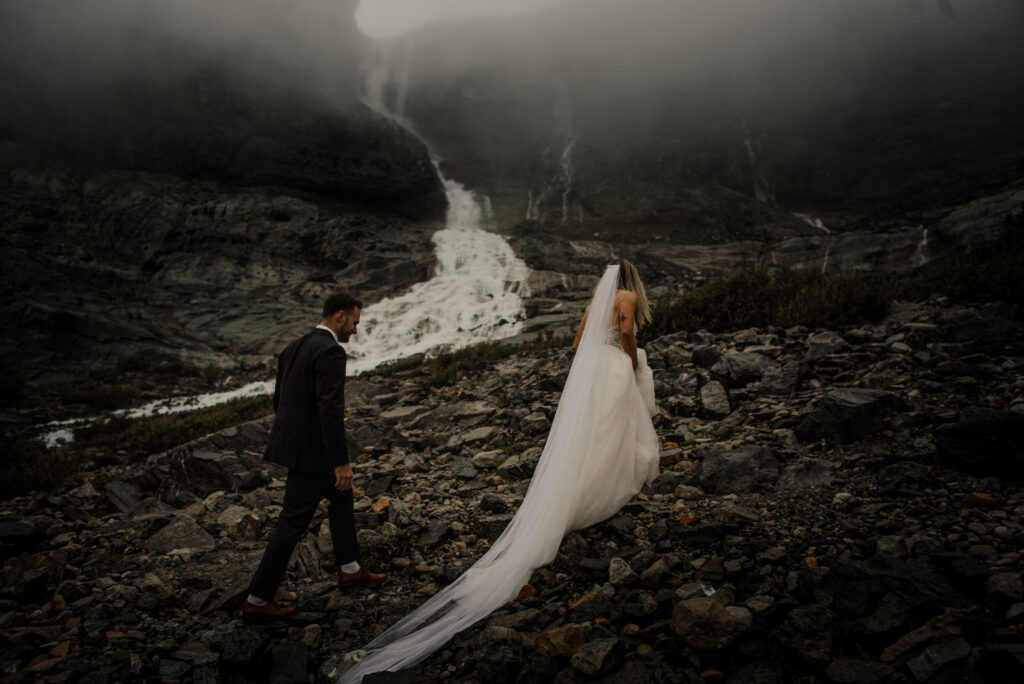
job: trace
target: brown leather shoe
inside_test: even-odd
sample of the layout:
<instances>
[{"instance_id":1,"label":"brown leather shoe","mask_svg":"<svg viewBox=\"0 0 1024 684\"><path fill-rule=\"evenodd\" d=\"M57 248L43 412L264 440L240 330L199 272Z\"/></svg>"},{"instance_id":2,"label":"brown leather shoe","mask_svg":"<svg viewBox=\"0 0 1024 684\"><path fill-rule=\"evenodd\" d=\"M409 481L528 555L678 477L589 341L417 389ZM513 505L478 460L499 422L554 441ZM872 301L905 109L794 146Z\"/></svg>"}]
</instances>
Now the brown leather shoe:
<instances>
[{"instance_id":1,"label":"brown leather shoe","mask_svg":"<svg viewBox=\"0 0 1024 684\"><path fill-rule=\"evenodd\" d=\"M381 573L372 573L364 567L360 567L358 571L354 573L350 573L338 572L338 581L339 589L344 590L349 590L357 588L379 585L388 579L388 575Z\"/></svg>"},{"instance_id":2,"label":"brown leather shoe","mask_svg":"<svg viewBox=\"0 0 1024 684\"><path fill-rule=\"evenodd\" d=\"M252 619L278 619L290 617L298 612L295 606L278 606L274 601L270 601L266 604L261 606L256 605L248 601L245 601L241 610L241 614L243 618Z\"/></svg>"}]
</instances>

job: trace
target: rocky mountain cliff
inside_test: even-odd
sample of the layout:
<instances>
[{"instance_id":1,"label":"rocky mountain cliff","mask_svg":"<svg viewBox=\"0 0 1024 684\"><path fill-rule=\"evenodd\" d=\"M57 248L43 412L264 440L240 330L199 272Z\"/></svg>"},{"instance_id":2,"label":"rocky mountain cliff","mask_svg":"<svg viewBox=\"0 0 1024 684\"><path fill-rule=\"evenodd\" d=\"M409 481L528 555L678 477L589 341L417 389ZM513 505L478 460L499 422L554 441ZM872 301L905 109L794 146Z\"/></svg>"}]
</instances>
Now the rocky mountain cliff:
<instances>
[{"instance_id":1,"label":"rocky mountain cliff","mask_svg":"<svg viewBox=\"0 0 1024 684\"><path fill-rule=\"evenodd\" d=\"M938 300L900 307L881 324L832 330L750 329L715 335L701 331L660 338L647 346L658 390L661 475L610 520L566 536L554 562L535 572L518 597L414 669L371 681L616 682L1012 682L1023 678L1024 469L1024 331L1005 306L956 306ZM260 459L270 422L247 423L157 455L131 468L93 468L71 489L11 500L0 507L0 663L3 681L333 681L352 661L358 648L463 572L501 532L520 504L547 434L572 355L565 349L541 353L521 353L444 386L430 386L428 366L348 383L348 424L355 459L357 524L364 562L393 576L382 588L344 595L335 588L324 510L297 551L280 598L294 600L301 612L289 624L247 625L236 614L281 504L284 473Z\"/></svg>"},{"instance_id":2,"label":"rocky mountain cliff","mask_svg":"<svg viewBox=\"0 0 1024 684\"><path fill-rule=\"evenodd\" d=\"M105 28L5 9L0 84L14 96L0 114L0 219L4 283L11 295L1 311L0 360L6 373L37 384L81 380L81 370L151 354L260 375L284 340L313 319L316 303L331 287L349 287L371 302L428 277L433 266L432 234L446 209L444 195L424 142L361 104L376 75L382 102L404 116L441 159L441 171L487 197L494 224L531 268L526 331L568 330L605 262L622 255L636 262L654 295L677 291L713 273L761 263L828 272L846 268L906 271L1015 224L1024 208L1024 95L1020 88L1020 46L1004 34L1020 8L998 5L1008 21L875 1L812 17L768 40L757 22L798 11L784 3L771 12L747 2L748 17L660 2L652 13L624 12L621 3L602 1L586 23L574 1L536 17L469 18L429 25L405 37L374 43L356 30L353 3L313 3L309 14L268 1L243 22L217 15L199 32L168 3L155 4L166 25L130 13ZM248 25L267 18L273 40Z\"/></svg>"}]
</instances>

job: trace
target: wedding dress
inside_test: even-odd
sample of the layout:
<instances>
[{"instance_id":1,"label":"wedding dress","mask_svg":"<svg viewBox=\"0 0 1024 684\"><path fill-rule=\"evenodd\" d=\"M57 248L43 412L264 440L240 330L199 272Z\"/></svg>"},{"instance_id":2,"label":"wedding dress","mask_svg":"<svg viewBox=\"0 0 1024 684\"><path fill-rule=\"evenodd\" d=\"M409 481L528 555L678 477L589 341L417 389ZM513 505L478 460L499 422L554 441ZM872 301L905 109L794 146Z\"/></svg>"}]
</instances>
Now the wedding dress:
<instances>
[{"instance_id":1,"label":"wedding dress","mask_svg":"<svg viewBox=\"0 0 1024 684\"><path fill-rule=\"evenodd\" d=\"M536 568L553 560L565 532L590 526L613 515L648 482L657 477L659 445L650 417L656 411L652 376L643 351L638 349L638 369L634 372L630 358L621 347L619 329L612 322L619 266L609 266L595 291L584 330L543 451L523 501L513 519L485 555L466 572L368 644L360 653L360 659L339 679L339 684L358 683L369 673L402 670L423 660L453 637L516 596Z\"/></svg>"}]
</instances>

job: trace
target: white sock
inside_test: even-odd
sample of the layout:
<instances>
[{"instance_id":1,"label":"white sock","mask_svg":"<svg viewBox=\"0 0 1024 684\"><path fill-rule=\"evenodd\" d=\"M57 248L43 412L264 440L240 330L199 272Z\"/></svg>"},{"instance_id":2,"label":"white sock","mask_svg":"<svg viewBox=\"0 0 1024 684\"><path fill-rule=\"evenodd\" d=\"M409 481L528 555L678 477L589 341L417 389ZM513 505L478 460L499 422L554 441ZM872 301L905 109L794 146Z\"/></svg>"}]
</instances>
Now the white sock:
<instances>
[{"instance_id":1,"label":"white sock","mask_svg":"<svg viewBox=\"0 0 1024 684\"><path fill-rule=\"evenodd\" d=\"M247 602L252 604L256 606L263 606L267 605L268 601L251 594L247 597Z\"/></svg>"},{"instance_id":2,"label":"white sock","mask_svg":"<svg viewBox=\"0 0 1024 684\"><path fill-rule=\"evenodd\" d=\"M341 572L347 574L352 574L357 573L360 569L360 564L356 561L355 561L341 565Z\"/></svg>"}]
</instances>

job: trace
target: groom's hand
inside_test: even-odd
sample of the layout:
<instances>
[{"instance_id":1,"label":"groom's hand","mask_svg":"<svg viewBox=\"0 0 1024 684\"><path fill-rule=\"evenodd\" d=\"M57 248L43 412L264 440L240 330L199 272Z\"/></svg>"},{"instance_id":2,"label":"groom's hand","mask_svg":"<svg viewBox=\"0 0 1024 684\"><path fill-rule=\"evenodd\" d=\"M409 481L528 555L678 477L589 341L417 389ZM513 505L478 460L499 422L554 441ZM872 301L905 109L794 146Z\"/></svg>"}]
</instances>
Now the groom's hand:
<instances>
[{"instance_id":1,"label":"groom's hand","mask_svg":"<svg viewBox=\"0 0 1024 684\"><path fill-rule=\"evenodd\" d=\"M354 475L351 466L346 464L334 468L336 479L334 487L340 491L344 491L349 489L352 487Z\"/></svg>"}]
</instances>

